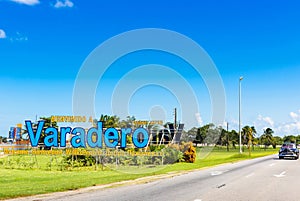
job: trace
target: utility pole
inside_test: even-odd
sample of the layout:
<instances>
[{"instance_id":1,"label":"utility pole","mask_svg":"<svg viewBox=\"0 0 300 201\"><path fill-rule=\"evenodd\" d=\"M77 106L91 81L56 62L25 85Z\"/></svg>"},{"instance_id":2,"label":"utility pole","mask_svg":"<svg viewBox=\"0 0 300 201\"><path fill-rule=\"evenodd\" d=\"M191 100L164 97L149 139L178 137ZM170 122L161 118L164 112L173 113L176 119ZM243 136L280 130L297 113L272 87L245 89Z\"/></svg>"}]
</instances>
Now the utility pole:
<instances>
[{"instance_id":1,"label":"utility pole","mask_svg":"<svg viewBox=\"0 0 300 201\"><path fill-rule=\"evenodd\" d=\"M229 124L227 121L227 131L228 133Z\"/></svg>"},{"instance_id":2,"label":"utility pole","mask_svg":"<svg viewBox=\"0 0 300 201\"><path fill-rule=\"evenodd\" d=\"M176 131L177 127L177 108L175 108L174 111L174 128Z\"/></svg>"},{"instance_id":3,"label":"utility pole","mask_svg":"<svg viewBox=\"0 0 300 201\"><path fill-rule=\"evenodd\" d=\"M229 151L229 132L228 134L229 123L227 121L227 133L226 131L227 137L227 144L226 142L227 146L227 151Z\"/></svg>"},{"instance_id":4,"label":"utility pole","mask_svg":"<svg viewBox=\"0 0 300 201\"><path fill-rule=\"evenodd\" d=\"M242 149L241 134L241 82L243 79L243 77L240 77L239 80L239 142L240 152L242 155Z\"/></svg>"}]
</instances>

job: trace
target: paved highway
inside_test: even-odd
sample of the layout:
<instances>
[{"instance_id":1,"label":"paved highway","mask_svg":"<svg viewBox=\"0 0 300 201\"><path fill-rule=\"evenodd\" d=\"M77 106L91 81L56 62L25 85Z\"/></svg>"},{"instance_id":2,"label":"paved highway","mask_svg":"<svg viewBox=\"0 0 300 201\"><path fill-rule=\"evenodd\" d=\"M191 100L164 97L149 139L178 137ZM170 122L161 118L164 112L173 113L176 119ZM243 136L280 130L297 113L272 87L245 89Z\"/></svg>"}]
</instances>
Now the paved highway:
<instances>
[{"instance_id":1,"label":"paved highway","mask_svg":"<svg viewBox=\"0 0 300 201\"><path fill-rule=\"evenodd\" d=\"M125 201L142 200L140 201L157 200L200 201L213 201L217 200L224 201L269 201L280 201L284 200L295 201L300 201L300 160L279 160L276 154L267 157L223 165L216 167L188 173L170 178L158 180L149 183L128 185L114 188L107 188L78 193L74 193L66 195L41 197L37 200L73 200L78 201L82 200Z\"/></svg>"}]
</instances>

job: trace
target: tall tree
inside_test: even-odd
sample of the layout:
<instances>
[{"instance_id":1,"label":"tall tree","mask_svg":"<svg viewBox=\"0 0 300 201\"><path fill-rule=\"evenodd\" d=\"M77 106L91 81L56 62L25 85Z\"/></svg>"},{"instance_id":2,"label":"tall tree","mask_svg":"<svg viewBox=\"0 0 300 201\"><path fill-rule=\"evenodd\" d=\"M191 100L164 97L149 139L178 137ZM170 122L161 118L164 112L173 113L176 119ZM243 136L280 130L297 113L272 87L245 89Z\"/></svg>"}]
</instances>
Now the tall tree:
<instances>
[{"instance_id":1,"label":"tall tree","mask_svg":"<svg viewBox=\"0 0 300 201\"><path fill-rule=\"evenodd\" d=\"M232 129L229 133L229 140L231 143L234 149L236 149L236 144L240 143L239 142L239 135L237 131L233 130Z\"/></svg>"},{"instance_id":2,"label":"tall tree","mask_svg":"<svg viewBox=\"0 0 300 201\"><path fill-rule=\"evenodd\" d=\"M256 138L255 137L257 133L256 128L253 126L251 126L252 132L253 132L252 145L253 151L254 149L254 144L255 146L258 142L258 139Z\"/></svg>"},{"instance_id":3,"label":"tall tree","mask_svg":"<svg viewBox=\"0 0 300 201\"><path fill-rule=\"evenodd\" d=\"M283 139L282 138L278 136L275 136L273 137L275 146L276 148L276 145L282 145L283 143Z\"/></svg>"},{"instance_id":4,"label":"tall tree","mask_svg":"<svg viewBox=\"0 0 300 201\"><path fill-rule=\"evenodd\" d=\"M190 139L194 139L193 142L194 143L196 144L196 148L197 146L197 145L201 143L201 142L198 137L198 128L195 127L191 128L191 129L187 131L187 138Z\"/></svg>"},{"instance_id":5,"label":"tall tree","mask_svg":"<svg viewBox=\"0 0 300 201\"><path fill-rule=\"evenodd\" d=\"M132 128L134 125L134 121L137 119L133 116L127 116L126 119L119 122L119 127L122 128ZM148 129L150 129L149 127Z\"/></svg>"},{"instance_id":6,"label":"tall tree","mask_svg":"<svg viewBox=\"0 0 300 201\"><path fill-rule=\"evenodd\" d=\"M300 135L296 136L296 143L299 144L300 144Z\"/></svg>"},{"instance_id":7,"label":"tall tree","mask_svg":"<svg viewBox=\"0 0 300 201\"><path fill-rule=\"evenodd\" d=\"M265 147L265 149L269 146L273 144L274 142L273 133L275 132L270 128L266 128L268 129L264 130L264 132L262 136L261 135L261 140Z\"/></svg>"},{"instance_id":8,"label":"tall tree","mask_svg":"<svg viewBox=\"0 0 300 201\"><path fill-rule=\"evenodd\" d=\"M220 141L220 137L222 133L222 128L220 127L210 127L207 132L206 138L205 139L205 143L208 145L213 145L211 144L217 145Z\"/></svg>"},{"instance_id":9,"label":"tall tree","mask_svg":"<svg viewBox=\"0 0 300 201\"><path fill-rule=\"evenodd\" d=\"M100 118L100 122L101 121L103 122L103 126L104 128L117 127L119 124L120 118L115 115L114 116L104 115L102 114Z\"/></svg>"},{"instance_id":10,"label":"tall tree","mask_svg":"<svg viewBox=\"0 0 300 201\"><path fill-rule=\"evenodd\" d=\"M201 138L202 142L200 142L209 145L209 138L208 140L209 136L208 138L209 134L209 131L214 128L214 124L210 123L212 124L207 124L199 128L197 136L198 134L200 140Z\"/></svg>"},{"instance_id":11,"label":"tall tree","mask_svg":"<svg viewBox=\"0 0 300 201\"><path fill-rule=\"evenodd\" d=\"M296 143L296 137L292 135L287 135L289 136L284 136L283 139L284 142L287 142Z\"/></svg>"},{"instance_id":12,"label":"tall tree","mask_svg":"<svg viewBox=\"0 0 300 201\"><path fill-rule=\"evenodd\" d=\"M253 128L249 126L245 126L242 130L245 141L244 139L245 143L246 142L249 153L250 156L251 154L251 146L253 142L254 136L255 135L253 130L254 130L256 129L254 127L254 129Z\"/></svg>"}]
</instances>

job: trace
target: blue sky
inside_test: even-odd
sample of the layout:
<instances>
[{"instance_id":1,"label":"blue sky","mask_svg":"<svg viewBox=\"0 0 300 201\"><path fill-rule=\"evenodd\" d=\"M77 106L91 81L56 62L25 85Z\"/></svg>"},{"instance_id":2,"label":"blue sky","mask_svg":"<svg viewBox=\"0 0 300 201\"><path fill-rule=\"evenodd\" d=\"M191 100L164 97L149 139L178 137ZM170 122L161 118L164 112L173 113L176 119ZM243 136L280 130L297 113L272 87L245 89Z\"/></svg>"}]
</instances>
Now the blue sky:
<instances>
[{"instance_id":1,"label":"blue sky","mask_svg":"<svg viewBox=\"0 0 300 201\"><path fill-rule=\"evenodd\" d=\"M244 76L242 83L242 124L255 125L260 135L264 127L274 128L276 135L298 134L300 130L300 95L299 91L300 81L299 77L300 73L300 3L296 0L292 0L287 3L280 1L195 1L162 1L158 0L146 1L113 1L92 0L88 1L70 0L49 1L37 0L0 0L0 135L7 136L9 127L28 119L34 120L35 116L72 115L72 96L75 79L85 59L97 46L115 35L131 30L145 28L160 28L175 31L187 36L202 46L212 59L218 69L223 80L226 96L226 115L225 120L229 122L230 129L237 129L238 111L238 76ZM180 65L183 70L185 64L171 55L147 52L138 53L121 59L104 76L95 96L97 115L110 112L109 108L110 98L102 98L110 96L118 80L118 65L131 66L155 63L172 67L178 71ZM180 106L174 95L165 89L158 86L146 86L135 93L129 106L131 113L139 119L149 119L149 109L154 108L157 113L164 111L165 121L172 121L172 108L178 107L180 113ZM188 71L181 71L184 77L192 86L199 101L202 124L210 123L211 119L211 106L209 93L203 81L186 67ZM193 84L197 79L200 84ZM171 83L173 77L168 77Z\"/></svg>"}]
</instances>

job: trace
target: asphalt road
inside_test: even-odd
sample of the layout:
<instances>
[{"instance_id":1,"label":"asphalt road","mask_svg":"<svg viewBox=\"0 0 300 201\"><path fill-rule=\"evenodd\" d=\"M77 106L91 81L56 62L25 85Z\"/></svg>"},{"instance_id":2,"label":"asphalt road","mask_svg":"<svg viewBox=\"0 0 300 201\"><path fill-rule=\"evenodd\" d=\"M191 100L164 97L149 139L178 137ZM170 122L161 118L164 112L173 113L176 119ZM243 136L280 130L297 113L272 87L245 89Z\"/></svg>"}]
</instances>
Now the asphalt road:
<instances>
[{"instance_id":1,"label":"asphalt road","mask_svg":"<svg viewBox=\"0 0 300 201\"><path fill-rule=\"evenodd\" d=\"M108 201L127 201L142 200L140 201L157 200L200 201L218 200L223 201L242 201L246 200L261 201L280 201L284 200L295 201L300 201L300 160L279 160L277 155L267 157L223 165L216 167L188 173L186 174L142 184L136 184L112 188L107 188L89 191L82 193L77 193L56 197L47 196L38 198L38 200L66 200L79 201L83 200Z\"/></svg>"}]
</instances>

